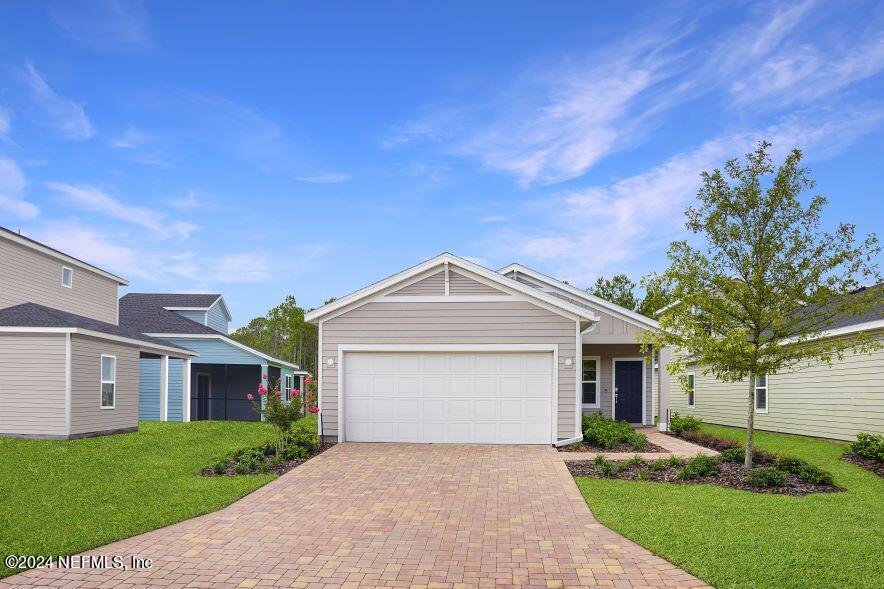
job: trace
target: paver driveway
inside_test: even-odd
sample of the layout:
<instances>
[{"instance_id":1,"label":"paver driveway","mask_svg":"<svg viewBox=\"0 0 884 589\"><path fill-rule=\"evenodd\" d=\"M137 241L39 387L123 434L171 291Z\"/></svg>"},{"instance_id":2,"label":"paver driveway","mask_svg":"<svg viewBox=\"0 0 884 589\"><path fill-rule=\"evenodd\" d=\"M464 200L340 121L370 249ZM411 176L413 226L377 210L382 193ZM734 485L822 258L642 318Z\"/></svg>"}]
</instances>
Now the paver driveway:
<instances>
[{"instance_id":1,"label":"paver driveway","mask_svg":"<svg viewBox=\"0 0 884 589\"><path fill-rule=\"evenodd\" d=\"M703 583L596 522L554 448L536 446L457 446L345 444L335 447L226 509L103 547L88 553L153 558L153 567L146 570L34 570L5 579L14 586L79 587L295 587L418 586L441 587L532 586L695 587Z\"/></svg>"}]
</instances>

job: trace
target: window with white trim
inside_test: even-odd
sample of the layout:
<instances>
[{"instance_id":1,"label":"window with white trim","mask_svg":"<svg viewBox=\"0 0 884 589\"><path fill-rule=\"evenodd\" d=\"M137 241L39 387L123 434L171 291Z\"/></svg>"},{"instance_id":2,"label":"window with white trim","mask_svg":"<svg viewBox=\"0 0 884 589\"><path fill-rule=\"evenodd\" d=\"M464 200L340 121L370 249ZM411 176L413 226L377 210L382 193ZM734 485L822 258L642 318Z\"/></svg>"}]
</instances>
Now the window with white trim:
<instances>
[{"instance_id":1,"label":"window with white trim","mask_svg":"<svg viewBox=\"0 0 884 589\"><path fill-rule=\"evenodd\" d=\"M695 377L694 373L689 373L686 375L687 381L687 406L690 408L694 408L695 404Z\"/></svg>"},{"instance_id":2,"label":"window with white trim","mask_svg":"<svg viewBox=\"0 0 884 589\"><path fill-rule=\"evenodd\" d=\"M755 378L755 411L762 413L767 413L768 407L768 382L767 375L757 375Z\"/></svg>"},{"instance_id":3,"label":"window with white trim","mask_svg":"<svg viewBox=\"0 0 884 589\"><path fill-rule=\"evenodd\" d=\"M116 359L114 356L106 355L101 355L101 403L100 407L103 409L111 409L115 408L115 389Z\"/></svg>"},{"instance_id":4,"label":"window with white trim","mask_svg":"<svg viewBox=\"0 0 884 589\"><path fill-rule=\"evenodd\" d=\"M69 288L72 288L73 274L73 269L66 267L62 267L62 286Z\"/></svg>"},{"instance_id":5,"label":"window with white trim","mask_svg":"<svg viewBox=\"0 0 884 589\"><path fill-rule=\"evenodd\" d=\"M598 379L599 357L584 357L582 360L582 405L585 407L599 407L598 386Z\"/></svg>"},{"instance_id":6,"label":"window with white trim","mask_svg":"<svg viewBox=\"0 0 884 589\"><path fill-rule=\"evenodd\" d=\"M284 390L285 398L288 399L291 391L293 387L293 376L287 373L284 380Z\"/></svg>"}]
</instances>

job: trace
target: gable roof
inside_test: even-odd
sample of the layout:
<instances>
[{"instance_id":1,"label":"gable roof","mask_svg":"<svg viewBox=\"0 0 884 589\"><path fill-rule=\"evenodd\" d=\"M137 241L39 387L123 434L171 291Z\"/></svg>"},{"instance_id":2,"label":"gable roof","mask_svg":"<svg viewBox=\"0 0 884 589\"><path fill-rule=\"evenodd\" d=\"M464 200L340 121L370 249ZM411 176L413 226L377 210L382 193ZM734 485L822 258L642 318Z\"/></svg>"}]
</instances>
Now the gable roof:
<instances>
[{"instance_id":1,"label":"gable roof","mask_svg":"<svg viewBox=\"0 0 884 589\"><path fill-rule=\"evenodd\" d=\"M537 271L517 263L513 263L497 271L504 275L513 272L520 273L565 292L577 299L585 301L589 304L600 308L628 322L645 329L659 329L659 322L636 312L596 296Z\"/></svg>"},{"instance_id":2,"label":"gable roof","mask_svg":"<svg viewBox=\"0 0 884 589\"><path fill-rule=\"evenodd\" d=\"M590 310L568 302L554 296L518 282L473 262L446 252L363 288L305 314L305 320L312 323L318 322L319 319L407 280L422 273L447 263L466 270L508 289L513 290L544 303L566 314L588 321L597 321L598 317Z\"/></svg>"},{"instance_id":3,"label":"gable roof","mask_svg":"<svg viewBox=\"0 0 884 589\"><path fill-rule=\"evenodd\" d=\"M196 297L208 297L215 296L215 300L221 295L187 295L136 293L128 293L119 300L119 325L144 333L205 334L214 334L227 335L201 323L194 321L166 308L176 301L186 300L202 302L206 299L200 299Z\"/></svg>"},{"instance_id":4,"label":"gable roof","mask_svg":"<svg viewBox=\"0 0 884 589\"><path fill-rule=\"evenodd\" d=\"M0 310L0 327L21 328L53 328L85 330L100 335L107 335L125 339L159 348L172 348L179 351L195 355L192 351L160 339L148 336L136 329L126 326L113 324L33 303L25 303Z\"/></svg>"},{"instance_id":5,"label":"gable roof","mask_svg":"<svg viewBox=\"0 0 884 589\"><path fill-rule=\"evenodd\" d=\"M0 226L0 236L18 244L75 266L88 270L115 281L120 285L125 286L129 284L127 280L58 250L23 235Z\"/></svg>"}]
</instances>

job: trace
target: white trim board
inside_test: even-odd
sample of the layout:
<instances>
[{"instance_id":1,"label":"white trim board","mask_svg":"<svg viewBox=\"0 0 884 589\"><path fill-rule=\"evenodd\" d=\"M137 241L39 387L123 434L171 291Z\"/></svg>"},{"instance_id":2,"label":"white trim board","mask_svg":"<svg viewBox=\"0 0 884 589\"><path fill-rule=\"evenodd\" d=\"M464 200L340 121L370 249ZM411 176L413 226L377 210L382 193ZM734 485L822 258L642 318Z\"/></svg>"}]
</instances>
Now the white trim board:
<instances>
[{"instance_id":1,"label":"white trim board","mask_svg":"<svg viewBox=\"0 0 884 589\"><path fill-rule=\"evenodd\" d=\"M134 339L81 328L47 327L26 327L0 326L0 333L46 333L73 334L120 342L137 346L152 350L160 350L165 351L176 357L199 356L197 352L183 349L171 345L167 346Z\"/></svg>"},{"instance_id":2,"label":"white trim board","mask_svg":"<svg viewBox=\"0 0 884 589\"><path fill-rule=\"evenodd\" d=\"M462 352L467 353L545 352L553 354L551 374L552 379L550 429L550 444L554 444L558 438L558 391L559 355L558 344L366 344L339 344L337 348L338 428L338 442L346 442L346 433L344 427L345 402L344 369L346 352L381 353L385 352L450 353Z\"/></svg>"},{"instance_id":3,"label":"white trim board","mask_svg":"<svg viewBox=\"0 0 884 589\"><path fill-rule=\"evenodd\" d=\"M298 365L276 358L272 357L221 334L186 334L164 333L146 333L147 336L165 339L165 338L188 339L218 339L250 353L260 358L267 360L272 363L280 365L294 370L296 374L310 374L306 371L301 370Z\"/></svg>"},{"instance_id":4,"label":"white trim board","mask_svg":"<svg viewBox=\"0 0 884 589\"><path fill-rule=\"evenodd\" d=\"M616 317L645 329L659 329L659 322L640 314L581 290L573 286L555 279L542 273L517 263L514 263L498 270L499 273L505 275L511 272L521 274L552 287L566 292L576 298L584 300L589 304L597 305Z\"/></svg>"},{"instance_id":5,"label":"white trim board","mask_svg":"<svg viewBox=\"0 0 884 589\"><path fill-rule=\"evenodd\" d=\"M403 282L417 275L447 263L467 272L468 277L476 279L482 278L486 284L491 284L497 289L519 293L546 304L558 313L573 319L582 319L588 321L597 321L598 317L591 311L564 301L554 296L513 280L484 267L449 253L444 253L422 263L345 296L333 302L305 314L305 320L314 323L320 319L328 319L334 312L345 312L350 306Z\"/></svg>"},{"instance_id":6,"label":"white trim board","mask_svg":"<svg viewBox=\"0 0 884 589\"><path fill-rule=\"evenodd\" d=\"M611 359L612 378L611 397L611 411L612 419L616 419L616 403L615 399L616 383L616 363L619 361L641 361L642 365L641 372L642 391L641 424L646 426L646 360L644 356L636 356L634 357L615 357Z\"/></svg>"}]
</instances>

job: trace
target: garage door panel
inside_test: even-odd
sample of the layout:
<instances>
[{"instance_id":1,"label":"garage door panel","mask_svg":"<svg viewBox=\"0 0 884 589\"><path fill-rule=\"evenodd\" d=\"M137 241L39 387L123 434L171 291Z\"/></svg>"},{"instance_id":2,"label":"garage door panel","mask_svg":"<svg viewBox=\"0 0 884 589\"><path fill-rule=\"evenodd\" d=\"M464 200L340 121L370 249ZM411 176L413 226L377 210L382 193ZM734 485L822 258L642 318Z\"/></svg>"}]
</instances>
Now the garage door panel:
<instances>
[{"instance_id":1,"label":"garage door panel","mask_svg":"<svg viewBox=\"0 0 884 589\"><path fill-rule=\"evenodd\" d=\"M344 359L344 438L351 441L446 443L547 443L551 442L552 392L552 373L554 366L551 353L370 353L348 352Z\"/></svg>"}]
</instances>

